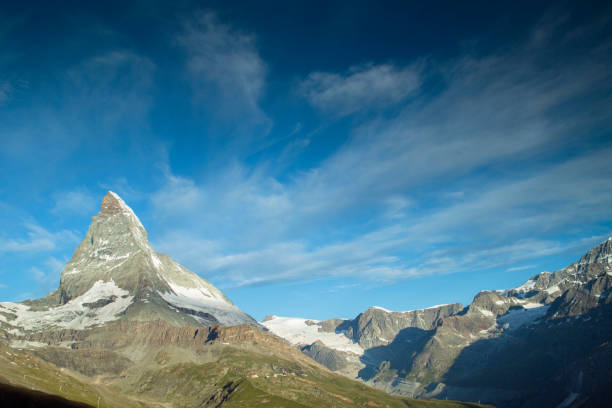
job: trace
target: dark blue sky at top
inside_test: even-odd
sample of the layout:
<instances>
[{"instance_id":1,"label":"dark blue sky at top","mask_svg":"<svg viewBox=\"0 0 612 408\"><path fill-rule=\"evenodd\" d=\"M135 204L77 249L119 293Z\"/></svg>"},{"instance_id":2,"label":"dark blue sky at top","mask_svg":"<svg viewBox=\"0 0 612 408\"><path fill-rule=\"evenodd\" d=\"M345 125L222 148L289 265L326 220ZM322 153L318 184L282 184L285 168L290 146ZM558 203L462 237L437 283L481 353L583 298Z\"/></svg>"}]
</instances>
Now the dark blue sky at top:
<instances>
[{"instance_id":1,"label":"dark blue sky at top","mask_svg":"<svg viewBox=\"0 0 612 408\"><path fill-rule=\"evenodd\" d=\"M147 228L153 245L222 288L237 304L258 318L270 313L322 318L353 315L373 304L399 310L455 301L468 302L478 290L515 286L538 271L560 268L612 233L611 138L611 8L604 2L306 2L48 2L0 5L0 260L0 298L12 301L46 294L58 284L59 272L82 237L106 190L113 189L135 210Z\"/></svg>"}]
</instances>

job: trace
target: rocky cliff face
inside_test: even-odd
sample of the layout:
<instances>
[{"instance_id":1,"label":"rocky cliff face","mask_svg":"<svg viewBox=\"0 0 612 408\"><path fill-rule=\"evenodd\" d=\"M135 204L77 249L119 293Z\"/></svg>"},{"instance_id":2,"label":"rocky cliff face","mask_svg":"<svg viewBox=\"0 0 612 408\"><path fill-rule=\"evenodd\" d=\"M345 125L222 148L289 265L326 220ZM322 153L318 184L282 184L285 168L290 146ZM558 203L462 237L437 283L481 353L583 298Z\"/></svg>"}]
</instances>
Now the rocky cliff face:
<instances>
[{"instance_id":1,"label":"rocky cliff face","mask_svg":"<svg viewBox=\"0 0 612 408\"><path fill-rule=\"evenodd\" d=\"M435 306L424 309L415 310L403 312L396 312L377 307L372 307L359 315L353 321L346 321L337 327L338 330L346 330L346 335L366 349L379 346L384 346L390 344L402 330L409 328L424 330L430 330L435 326L437 321L442 318L458 312L464 307L460 304L456 303L445 305Z\"/></svg>"},{"instance_id":2,"label":"rocky cliff face","mask_svg":"<svg viewBox=\"0 0 612 408\"><path fill-rule=\"evenodd\" d=\"M240 310L219 290L209 282L178 264L169 257L154 251L148 241L146 230L136 215L117 194L110 192L103 198L100 212L93 218L86 235L61 273L59 288L46 298L22 303L0 303L0 318L18 330L39 330L52 327L79 329L91 328L120 318L145 321L160 319L167 321L174 325L232 325L249 324L260 327L256 321Z\"/></svg>"}]
</instances>

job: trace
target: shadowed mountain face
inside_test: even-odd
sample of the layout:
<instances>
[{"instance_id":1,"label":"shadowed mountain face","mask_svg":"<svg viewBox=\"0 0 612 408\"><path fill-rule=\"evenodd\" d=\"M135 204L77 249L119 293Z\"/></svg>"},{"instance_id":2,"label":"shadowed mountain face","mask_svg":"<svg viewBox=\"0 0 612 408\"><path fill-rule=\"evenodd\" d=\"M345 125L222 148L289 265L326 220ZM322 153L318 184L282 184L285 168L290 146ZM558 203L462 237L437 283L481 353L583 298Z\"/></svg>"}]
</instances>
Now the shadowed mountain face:
<instances>
[{"instance_id":1,"label":"shadowed mountain face","mask_svg":"<svg viewBox=\"0 0 612 408\"><path fill-rule=\"evenodd\" d=\"M466 309L457 304L407 312L393 312L374 307L351 320L334 319L314 323L320 333L332 333L350 340L363 348L357 355L334 349L334 343L321 338L321 344L300 344L302 350L328 367L392 393L401 395L486 401L503 407L576 406L600 406L609 394L612 371L610 345L612 338L612 237L591 250L578 261L559 271L538 274L519 287L504 291L483 291L476 295L472 303ZM262 324L294 343L301 338L279 326L283 319L274 318ZM346 369L352 363L353 371ZM353 362L357 356L360 364Z\"/></svg>"},{"instance_id":2,"label":"shadowed mountain face","mask_svg":"<svg viewBox=\"0 0 612 408\"><path fill-rule=\"evenodd\" d=\"M59 288L45 298L20 303L0 302L0 400L18 404L58 404L62 406L77 406L65 400L26 390L35 390L98 407L244 407L248 406L277 407L391 407L420 406L424 403L386 394L330 371L266 330L248 315L240 310L213 285L151 248L146 231L134 213L116 194L109 192L103 199L100 212L93 219L85 237L62 272ZM443 407L481 406L477 404L446 402L435 405ZM312 348L313 354L334 357L325 351Z\"/></svg>"}]
</instances>

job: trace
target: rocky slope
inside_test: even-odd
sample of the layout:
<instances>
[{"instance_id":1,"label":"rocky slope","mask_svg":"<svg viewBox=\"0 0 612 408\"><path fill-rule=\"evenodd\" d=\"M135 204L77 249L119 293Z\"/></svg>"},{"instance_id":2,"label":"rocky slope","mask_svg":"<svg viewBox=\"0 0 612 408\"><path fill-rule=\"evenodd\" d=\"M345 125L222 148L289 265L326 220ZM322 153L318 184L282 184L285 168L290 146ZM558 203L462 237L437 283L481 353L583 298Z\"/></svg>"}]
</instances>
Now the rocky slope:
<instances>
[{"instance_id":1,"label":"rocky slope","mask_svg":"<svg viewBox=\"0 0 612 408\"><path fill-rule=\"evenodd\" d=\"M37 398L71 404L39 393L43 392L98 407L279 407L404 407L408 406L473 407L481 405L450 402L420 402L384 393L330 371L264 328L237 307L213 285L151 248L146 231L131 209L115 193L109 192L103 199L100 212L93 218L87 234L62 272L59 288L45 298L20 303L0 302L0 392L16 401L33 401ZM344 336L346 345L361 349Z\"/></svg>"},{"instance_id":2,"label":"rocky slope","mask_svg":"<svg viewBox=\"0 0 612 408\"><path fill-rule=\"evenodd\" d=\"M449 398L486 401L501 406L595 406L609 394L608 379L612 377L612 365L600 364L599 360L609 361L612 333L612 237L591 250L578 261L554 273L544 272L533 277L519 287L502 291L483 291L476 295L472 303L464 309L458 304L408 312L391 312L374 306L352 320L333 319L317 323L318 331L343 336L364 348L358 359L362 366L348 373L341 351L333 355L334 344L321 337L316 344L299 344L302 350L331 369L363 380L388 392L407 396ZM275 327L272 320L263 323L272 331L291 340L281 327Z\"/></svg>"}]
</instances>

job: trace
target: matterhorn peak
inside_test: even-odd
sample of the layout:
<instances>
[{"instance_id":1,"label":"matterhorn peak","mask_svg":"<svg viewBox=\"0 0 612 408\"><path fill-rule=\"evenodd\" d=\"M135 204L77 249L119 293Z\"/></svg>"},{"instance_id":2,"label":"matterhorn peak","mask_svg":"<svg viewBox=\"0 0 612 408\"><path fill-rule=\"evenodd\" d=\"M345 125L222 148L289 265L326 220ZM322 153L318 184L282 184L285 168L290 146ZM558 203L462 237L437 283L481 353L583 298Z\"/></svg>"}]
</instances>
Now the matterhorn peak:
<instances>
[{"instance_id":1,"label":"matterhorn peak","mask_svg":"<svg viewBox=\"0 0 612 408\"><path fill-rule=\"evenodd\" d=\"M155 252L148 241L146 230L132 210L116 193L109 191L102 200L100 211L92 219L86 235L61 273L59 289L43 301L33 301L34 308L52 307L28 314L27 306L17 304L13 307L22 311L24 328L37 329L53 326L76 328L90 327L121 318L132 320L165 320L174 325L214 324L233 325L246 323L260 327L256 321L237 307L218 289L209 282L175 262L169 256ZM54 298L57 304L51 304Z\"/></svg>"},{"instance_id":2,"label":"matterhorn peak","mask_svg":"<svg viewBox=\"0 0 612 408\"><path fill-rule=\"evenodd\" d=\"M104 196L101 204L101 208L100 215L104 215L111 216L120 213L134 213L125 203L120 196L112 191L108 191L108 193Z\"/></svg>"},{"instance_id":3,"label":"matterhorn peak","mask_svg":"<svg viewBox=\"0 0 612 408\"><path fill-rule=\"evenodd\" d=\"M110 218L118 215L123 216L146 234L146 230L131 208L125 203L119 195L112 191L108 191L108 193L103 197L99 214L98 212L98 217L103 218Z\"/></svg>"}]
</instances>

